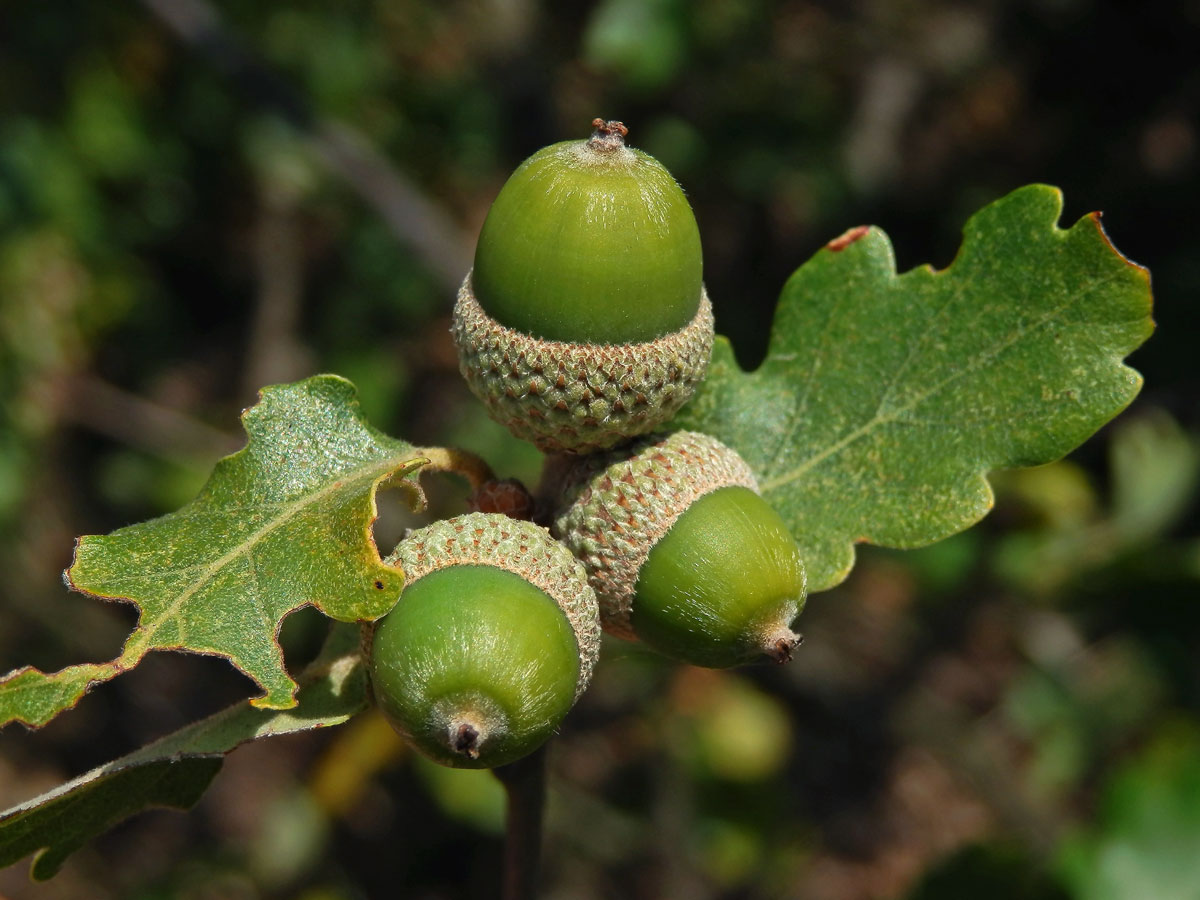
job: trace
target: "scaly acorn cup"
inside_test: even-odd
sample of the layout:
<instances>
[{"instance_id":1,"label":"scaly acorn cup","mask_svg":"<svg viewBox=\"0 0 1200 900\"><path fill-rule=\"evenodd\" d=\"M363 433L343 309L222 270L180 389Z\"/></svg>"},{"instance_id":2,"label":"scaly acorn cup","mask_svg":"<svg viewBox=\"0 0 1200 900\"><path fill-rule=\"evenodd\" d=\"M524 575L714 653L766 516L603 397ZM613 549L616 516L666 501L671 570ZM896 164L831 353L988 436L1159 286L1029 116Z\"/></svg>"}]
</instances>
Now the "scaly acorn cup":
<instances>
[{"instance_id":1,"label":"scaly acorn cup","mask_svg":"<svg viewBox=\"0 0 1200 900\"><path fill-rule=\"evenodd\" d=\"M473 513L435 523L410 534L387 559L404 570L407 581L397 605L375 625L369 647L371 681L378 706L400 734L433 760L453 767L488 768L509 763L536 749L552 734L590 680L601 638L597 604L581 564L542 527L498 514Z\"/></svg>"},{"instance_id":2,"label":"scaly acorn cup","mask_svg":"<svg viewBox=\"0 0 1200 900\"><path fill-rule=\"evenodd\" d=\"M554 457L548 466L544 488L563 497L550 528L584 563L600 603L603 628L619 637L638 639L672 658L707 667L726 667L766 657L784 663L801 640L791 628L805 601L805 576L796 543L779 515L759 496L752 471L736 452L705 434L681 431L639 439L631 447L586 457Z\"/></svg>"},{"instance_id":3,"label":"scaly acorn cup","mask_svg":"<svg viewBox=\"0 0 1200 900\"><path fill-rule=\"evenodd\" d=\"M706 374L713 342L713 312L702 282L702 255L697 223L682 190L663 166L647 154L624 145L625 125L596 119L591 139L552 144L527 159L504 184L482 227L474 263L459 292L452 330L463 375L497 421L546 452L594 452L656 429L679 410Z\"/></svg>"}]
</instances>

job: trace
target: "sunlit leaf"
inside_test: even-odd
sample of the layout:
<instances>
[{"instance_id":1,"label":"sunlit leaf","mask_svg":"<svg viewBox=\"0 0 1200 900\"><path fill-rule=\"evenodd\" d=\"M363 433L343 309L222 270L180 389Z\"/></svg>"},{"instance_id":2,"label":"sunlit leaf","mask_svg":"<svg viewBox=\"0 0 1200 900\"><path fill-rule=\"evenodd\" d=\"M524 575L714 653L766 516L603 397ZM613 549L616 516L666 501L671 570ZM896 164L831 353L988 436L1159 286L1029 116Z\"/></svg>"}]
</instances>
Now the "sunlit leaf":
<instances>
[{"instance_id":1,"label":"sunlit leaf","mask_svg":"<svg viewBox=\"0 0 1200 900\"><path fill-rule=\"evenodd\" d=\"M383 435L365 423L359 411L352 383L328 374L262 390L260 402L242 415L249 442L245 449L219 462L197 499L176 512L101 536L86 536L78 540L74 563L65 575L70 588L98 597L133 602L140 610L139 622L119 657L111 662L73 666L49 675L29 667L0 680L0 724L15 720L38 726L77 701L91 685L134 667L150 650L172 649L224 656L265 690L252 704L282 710L294 705L295 685L286 670L276 635L285 616L309 604L340 621L373 620L388 611L399 596L404 575L381 560L370 530L376 516L375 494L382 485L401 478L418 491L410 475L422 462L409 444Z\"/></svg>"},{"instance_id":2,"label":"sunlit leaf","mask_svg":"<svg viewBox=\"0 0 1200 900\"><path fill-rule=\"evenodd\" d=\"M718 339L709 376L676 424L711 433L737 449L755 469L765 496L780 510L800 545L813 591L839 584L853 567L855 542L903 548L922 546L962 530L982 518L993 505L986 474L995 468L1041 464L1062 457L1130 403L1140 388L1142 378L1120 361L1151 334L1149 274L1114 251L1093 213L1066 230L1057 227L1062 198L1055 188L1030 185L992 204L969 219L961 250L951 266L939 272L927 266L897 275L890 242L878 228L851 229L799 269L784 286L766 361L750 374L736 365L728 340Z\"/></svg>"}]
</instances>

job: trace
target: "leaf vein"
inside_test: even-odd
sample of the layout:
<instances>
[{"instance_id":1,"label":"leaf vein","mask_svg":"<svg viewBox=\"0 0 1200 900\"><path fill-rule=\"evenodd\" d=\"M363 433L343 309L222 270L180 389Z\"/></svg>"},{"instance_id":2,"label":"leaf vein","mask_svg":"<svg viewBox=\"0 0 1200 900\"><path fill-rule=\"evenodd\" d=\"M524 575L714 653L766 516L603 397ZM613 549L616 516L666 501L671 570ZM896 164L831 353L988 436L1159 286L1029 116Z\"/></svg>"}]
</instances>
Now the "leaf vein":
<instances>
[{"instance_id":1,"label":"leaf vein","mask_svg":"<svg viewBox=\"0 0 1200 900\"><path fill-rule=\"evenodd\" d=\"M346 474L336 481L281 507L279 513L237 546L207 565L198 567L204 571L204 575L183 591L164 609L157 620L139 628L131 638L123 656L135 651L140 656L150 644L154 635L168 619L179 614L185 603L204 588L233 560L259 543L297 514L337 490L344 489L348 483L371 482L404 461L389 457L383 461ZM141 640L133 641L139 634Z\"/></svg>"},{"instance_id":2,"label":"leaf vein","mask_svg":"<svg viewBox=\"0 0 1200 900\"><path fill-rule=\"evenodd\" d=\"M835 302L831 304L826 319L825 326L821 330L821 341L812 358L802 391L797 395L796 402L787 432L781 435L772 454L766 458L777 458L794 443L795 436L804 421L812 386L816 381L831 339L831 329L829 325L846 295L841 293Z\"/></svg>"},{"instance_id":3,"label":"leaf vein","mask_svg":"<svg viewBox=\"0 0 1200 900\"><path fill-rule=\"evenodd\" d=\"M1002 340L991 349L974 357L923 393L916 395L907 403L883 413L882 402L870 419L829 446L809 457L788 471L764 481L760 486L764 492L773 490L800 479L811 470L869 433L876 427L896 420L963 377L984 368L1025 336L1057 320L1066 312L1100 289L1119 278L1122 273L1117 271L1104 278L1095 280L1068 300L1048 311L1043 317L1028 325L1019 324Z\"/></svg>"}]
</instances>

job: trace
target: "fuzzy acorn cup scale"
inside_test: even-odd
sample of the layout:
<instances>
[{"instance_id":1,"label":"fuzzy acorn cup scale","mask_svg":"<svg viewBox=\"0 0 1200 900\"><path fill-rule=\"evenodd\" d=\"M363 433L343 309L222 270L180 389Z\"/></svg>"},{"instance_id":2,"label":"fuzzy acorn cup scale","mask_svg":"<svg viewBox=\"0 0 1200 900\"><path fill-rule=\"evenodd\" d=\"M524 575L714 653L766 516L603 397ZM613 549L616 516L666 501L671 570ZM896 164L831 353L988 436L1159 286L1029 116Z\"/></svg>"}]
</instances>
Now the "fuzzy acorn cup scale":
<instances>
[{"instance_id":1,"label":"fuzzy acorn cup scale","mask_svg":"<svg viewBox=\"0 0 1200 900\"><path fill-rule=\"evenodd\" d=\"M539 495L544 527L482 512L441 522L410 535L392 556L409 579L398 604L372 631L371 673L378 704L399 732L436 761L455 766L490 767L518 759L548 739L587 684L597 655L599 627L696 666L723 667L764 659L786 662L801 639L790 627L803 606L806 580L795 542L781 519L758 495L754 473L734 451L702 433L667 430L670 419L705 375L713 340L712 309L704 290L698 227L683 192L661 163L624 144L625 125L596 119L591 139L547 146L524 162L503 187L482 228L474 266L458 295L454 329L463 375L494 417L548 454Z\"/></svg>"},{"instance_id":2,"label":"fuzzy acorn cup scale","mask_svg":"<svg viewBox=\"0 0 1200 900\"><path fill-rule=\"evenodd\" d=\"M790 627L805 603L805 575L795 541L777 513L759 496L754 474L738 454L708 435L686 431L640 438L631 445L602 454L551 460L545 480L559 499L550 530L583 561L599 600L605 628L614 635L643 642L665 655L702 667L727 667L760 660L789 661L801 638Z\"/></svg>"}]
</instances>

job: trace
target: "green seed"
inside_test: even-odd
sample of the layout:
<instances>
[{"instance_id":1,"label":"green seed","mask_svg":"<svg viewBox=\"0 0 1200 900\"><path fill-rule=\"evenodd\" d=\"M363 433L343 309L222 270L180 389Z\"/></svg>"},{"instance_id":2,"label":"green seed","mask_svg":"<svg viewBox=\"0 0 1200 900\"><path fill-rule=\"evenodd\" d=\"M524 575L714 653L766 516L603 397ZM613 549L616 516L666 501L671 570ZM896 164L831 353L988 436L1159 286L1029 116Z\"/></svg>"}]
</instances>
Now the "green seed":
<instances>
[{"instance_id":1,"label":"green seed","mask_svg":"<svg viewBox=\"0 0 1200 900\"><path fill-rule=\"evenodd\" d=\"M476 768L499 766L527 754L548 739L573 704L580 665L575 636L566 616L546 593L509 571L490 566L462 565L435 571L406 588L399 604L376 628L372 649L372 679L382 712L424 753L442 764Z\"/></svg>"},{"instance_id":2,"label":"green seed","mask_svg":"<svg viewBox=\"0 0 1200 900\"><path fill-rule=\"evenodd\" d=\"M625 146L619 135L599 136L589 140L562 142L542 149L525 161L506 182L486 218L477 247L473 275L475 295L483 309L501 324L546 340L608 344L643 342L680 330L694 318L701 302L702 256L698 226L683 192L668 171L648 154Z\"/></svg>"},{"instance_id":3,"label":"green seed","mask_svg":"<svg viewBox=\"0 0 1200 900\"><path fill-rule=\"evenodd\" d=\"M396 606L375 625L369 641L370 668L376 702L397 731L433 760L456 767L481 768L507 764L539 747L552 733L590 680L600 644L597 602L581 564L541 526L491 513L471 513L431 524L410 534L386 560L403 568L407 581Z\"/></svg>"},{"instance_id":4,"label":"green seed","mask_svg":"<svg viewBox=\"0 0 1200 900\"><path fill-rule=\"evenodd\" d=\"M796 643L790 625L799 613L804 599L804 574L794 539L774 509L750 489L734 486L708 493L694 502L651 550L639 573L631 614L632 626L641 640L666 655L709 667L726 667L749 662L765 654L782 660Z\"/></svg>"},{"instance_id":5,"label":"green seed","mask_svg":"<svg viewBox=\"0 0 1200 900\"><path fill-rule=\"evenodd\" d=\"M682 191L660 163L624 145L625 126L596 119L592 139L546 147L524 163L503 187L482 228L473 270L464 279L455 306L452 332L464 378L495 420L544 451L583 454L603 450L659 428L685 404L707 372L714 337L712 306L702 284L702 257L697 225Z\"/></svg>"},{"instance_id":6,"label":"green seed","mask_svg":"<svg viewBox=\"0 0 1200 900\"><path fill-rule=\"evenodd\" d=\"M562 496L551 530L582 560L599 601L604 629L622 638L642 640L669 656L701 666L724 667L763 658L786 662L801 638L790 629L805 600L805 577L795 541L785 523L757 493L754 474L738 454L709 435L682 431L642 439L625 448L583 458L555 457L546 470L544 492Z\"/></svg>"}]
</instances>

